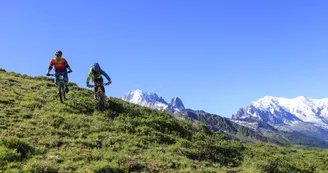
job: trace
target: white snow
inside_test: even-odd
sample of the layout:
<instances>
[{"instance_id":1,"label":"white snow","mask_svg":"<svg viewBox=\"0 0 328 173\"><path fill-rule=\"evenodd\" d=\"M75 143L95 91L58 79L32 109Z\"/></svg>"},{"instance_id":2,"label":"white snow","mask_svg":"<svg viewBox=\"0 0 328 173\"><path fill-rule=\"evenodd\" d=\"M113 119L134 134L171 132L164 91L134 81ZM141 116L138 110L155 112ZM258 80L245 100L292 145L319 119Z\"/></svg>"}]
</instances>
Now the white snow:
<instances>
[{"instance_id":1,"label":"white snow","mask_svg":"<svg viewBox=\"0 0 328 173\"><path fill-rule=\"evenodd\" d=\"M172 109L176 112L181 112L181 110L177 108Z\"/></svg>"},{"instance_id":2,"label":"white snow","mask_svg":"<svg viewBox=\"0 0 328 173\"><path fill-rule=\"evenodd\" d=\"M305 122L309 122L314 123L322 127L327 128L327 124L321 119L326 119L328 122L328 98L318 99L313 99L302 96L301 96L294 98L289 99L289 98L278 97L268 96L264 96L266 97L262 98L257 101L252 103L253 106L258 109L266 111L270 111L273 114L274 111L279 111L279 108L283 109L286 111L291 113L301 120ZM253 116L257 116L255 113Z\"/></svg>"},{"instance_id":3,"label":"white snow","mask_svg":"<svg viewBox=\"0 0 328 173\"><path fill-rule=\"evenodd\" d=\"M128 94L121 97L121 99L127 101L131 103L137 104L139 105L148 107L153 109L162 110L168 110L169 108L169 104L162 101L159 100L161 100L159 96L155 93L151 92L146 92L139 89L137 89L137 90L129 92ZM174 111L181 111L178 109L174 109Z\"/></svg>"},{"instance_id":4,"label":"white snow","mask_svg":"<svg viewBox=\"0 0 328 173\"><path fill-rule=\"evenodd\" d=\"M257 122L250 122L235 120L231 120L234 122L240 125L251 128L251 129L256 130L257 126Z\"/></svg>"}]
</instances>

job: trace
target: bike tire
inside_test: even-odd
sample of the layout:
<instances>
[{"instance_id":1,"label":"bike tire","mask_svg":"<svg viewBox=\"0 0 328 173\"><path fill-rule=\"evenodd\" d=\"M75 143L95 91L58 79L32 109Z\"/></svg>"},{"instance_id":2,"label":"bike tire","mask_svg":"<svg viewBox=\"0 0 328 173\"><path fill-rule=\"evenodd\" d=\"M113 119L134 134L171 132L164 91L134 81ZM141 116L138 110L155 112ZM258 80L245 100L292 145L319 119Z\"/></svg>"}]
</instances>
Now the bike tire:
<instances>
[{"instance_id":1,"label":"bike tire","mask_svg":"<svg viewBox=\"0 0 328 173\"><path fill-rule=\"evenodd\" d=\"M66 87L64 83L62 85L62 90L63 100L66 101Z\"/></svg>"},{"instance_id":2,"label":"bike tire","mask_svg":"<svg viewBox=\"0 0 328 173\"><path fill-rule=\"evenodd\" d=\"M96 93L96 110L100 111L100 98L99 93Z\"/></svg>"},{"instance_id":3,"label":"bike tire","mask_svg":"<svg viewBox=\"0 0 328 173\"><path fill-rule=\"evenodd\" d=\"M64 103L65 99L65 94L64 87L63 83L60 83L59 86L59 95L61 103Z\"/></svg>"},{"instance_id":4,"label":"bike tire","mask_svg":"<svg viewBox=\"0 0 328 173\"><path fill-rule=\"evenodd\" d=\"M103 92L100 92L100 107L101 111L104 111L105 107L104 96Z\"/></svg>"}]
</instances>

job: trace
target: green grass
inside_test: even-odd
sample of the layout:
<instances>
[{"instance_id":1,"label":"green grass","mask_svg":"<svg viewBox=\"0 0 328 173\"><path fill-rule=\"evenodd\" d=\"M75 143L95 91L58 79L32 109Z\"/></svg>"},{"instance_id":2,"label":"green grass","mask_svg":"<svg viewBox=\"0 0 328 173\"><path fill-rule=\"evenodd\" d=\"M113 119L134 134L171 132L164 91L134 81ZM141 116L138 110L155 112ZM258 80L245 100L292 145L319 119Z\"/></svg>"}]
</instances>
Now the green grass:
<instances>
[{"instance_id":1,"label":"green grass","mask_svg":"<svg viewBox=\"0 0 328 173\"><path fill-rule=\"evenodd\" d=\"M79 88L75 83L70 83L70 92L67 96L68 99L65 104L61 104L57 95L57 90L52 79L41 77L33 77L12 73L7 73L0 69L0 171L9 172L156 172L264 172L328 172L328 152L324 150L309 150L301 148L297 149L260 144L243 144L236 141L228 140L222 135L209 130L205 125L177 120L167 113L153 110L126 102L115 98L106 98L107 110L103 112L94 111L94 103L91 90Z\"/></svg>"}]
</instances>

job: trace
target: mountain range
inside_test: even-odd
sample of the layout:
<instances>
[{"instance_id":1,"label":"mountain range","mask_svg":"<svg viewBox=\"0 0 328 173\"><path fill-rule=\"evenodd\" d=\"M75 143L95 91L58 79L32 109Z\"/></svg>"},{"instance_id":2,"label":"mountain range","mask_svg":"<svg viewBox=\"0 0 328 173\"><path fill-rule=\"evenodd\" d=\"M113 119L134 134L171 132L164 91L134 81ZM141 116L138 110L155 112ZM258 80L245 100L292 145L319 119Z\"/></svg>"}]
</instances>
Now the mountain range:
<instances>
[{"instance_id":1,"label":"mountain range","mask_svg":"<svg viewBox=\"0 0 328 173\"><path fill-rule=\"evenodd\" d=\"M237 123L242 124L249 127L253 127L260 123L265 123L280 131L289 132L297 132L323 140L328 141L328 98L322 99L313 99L302 96L291 99L286 98L269 96L264 97L252 103L248 107L239 109L236 114L232 116L232 120Z\"/></svg>"},{"instance_id":2,"label":"mountain range","mask_svg":"<svg viewBox=\"0 0 328 173\"><path fill-rule=\"evenodd\" d=\"M328 99L312 99L304 97L299 97L292 99L278 97L266 96L251 104L245 108L241 108L230 118L228 118L206 112L203 110L195 110L185 107L182 101L179 97L173 97L169 103L153 92L146 92L139 89L126 94L120 98L124 101L148 107L157 110L170 112L175 118L184 120L201 122L205 124L211 129L224 134L233 139L246 142L269 142L277 144L296 144L328 148L328 122Z\"/></svg>"},{"instance_id":3,"label":"mountain range","mask_svg":"<svg viewBox=\"0 0 328 173\"><path fill-rule=\"evenodd\" d=\"M250 128L242 126L235 122L231 121L227 118L208 113L202 110L198 110L188 109L184 107L182 100L178 97L173 97L170 103L166 102L163 98L158 96L155 92L148 92L138 89L128 93L120 98L125 101L147 107L161 111L166 111L170 113L174 117L181 120L194 121L201 122L207 125L211 129L219 132L225 135L230 138L235 139L242 141L249 141L264 142L281 143L281 142L267 138Z\"/></svg>"}]
</instances>

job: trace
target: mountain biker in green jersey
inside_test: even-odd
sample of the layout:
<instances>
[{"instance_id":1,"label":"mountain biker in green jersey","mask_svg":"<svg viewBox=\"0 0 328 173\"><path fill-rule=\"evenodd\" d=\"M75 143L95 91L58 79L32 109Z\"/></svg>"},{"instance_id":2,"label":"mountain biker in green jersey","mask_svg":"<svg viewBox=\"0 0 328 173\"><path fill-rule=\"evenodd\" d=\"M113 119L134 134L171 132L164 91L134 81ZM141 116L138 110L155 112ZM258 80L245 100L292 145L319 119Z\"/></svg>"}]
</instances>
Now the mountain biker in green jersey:
<instances>
[{"instance_id":1,"label":"mountain biker in green jersey","mask_svg":"<svg viewBox=\"0 0 328 173\"><path fill-rule=\"evenodd\" d=\"M96 99L96 93L99 87L94 84L99 83L102 85L100 87L103 92L105 93L105 89L103 85L103 80L102 75L104 75L108 81L108 85L112 83L111 79L107 74L106 72L102 70L97 62L95 62L92 67L91 67L87 77L86 83L87 87L90 87L89 81L92 76L92 80L95 87L94 88L94 99Z\"/></svg>"}]
</instances>

